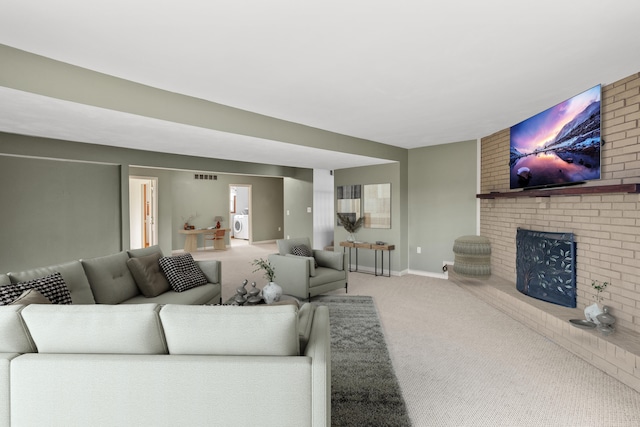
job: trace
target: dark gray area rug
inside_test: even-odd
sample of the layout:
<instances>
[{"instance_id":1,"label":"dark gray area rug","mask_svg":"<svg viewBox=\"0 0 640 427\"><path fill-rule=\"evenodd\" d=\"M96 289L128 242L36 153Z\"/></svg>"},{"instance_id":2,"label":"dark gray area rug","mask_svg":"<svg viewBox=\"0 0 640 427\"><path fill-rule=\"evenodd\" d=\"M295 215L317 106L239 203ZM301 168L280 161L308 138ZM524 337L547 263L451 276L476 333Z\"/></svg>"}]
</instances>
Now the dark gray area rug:
<instances>
[{"instance_id":1,"label":"dark gray area rug","mask_svg":"<svg viewBox=\"0 0 640 427\"><path fill-rule=\"evenodd\" d=\"M372 297L352 296L320 296L311 299L313 304L328 306L330 315L332 379L332 426L411 426L404 399L392 366L376 308Z\"/></svg>"}]
</instances>

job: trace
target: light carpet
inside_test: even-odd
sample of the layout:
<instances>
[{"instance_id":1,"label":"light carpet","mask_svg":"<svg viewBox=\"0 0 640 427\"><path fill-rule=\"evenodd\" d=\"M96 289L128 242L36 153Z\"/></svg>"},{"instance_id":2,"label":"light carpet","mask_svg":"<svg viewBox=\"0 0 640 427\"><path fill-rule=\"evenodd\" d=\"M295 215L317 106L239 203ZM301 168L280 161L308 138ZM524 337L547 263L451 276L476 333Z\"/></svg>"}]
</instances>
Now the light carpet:
<instances>
[{"instance_id":1,"label":"light carpet","mask_svg":"<svg viewBox=\"0 0 640 427\"><path fill-rule=\"evenodd\" d=\"M313 299L313 304L329 306L331 327L332 411L332 427L346 426L393 426L402 427L411 425L401 391L390 360L383 332L378 317L373 298L361 296L320 296Z\"/></svg>"},{"instance_id":2,"label":"light carpet","mask_svg":"<svg viewBox=\"0 0 640 427\"><path fill-rule=\"evenodd\" d=\"M472 295L453 283L445 280L412 275L385 277L377 277L361 273L349 273L349 295L372 296L377 308L393 365L413 426L640 426L640 394ZM261 288L265 283L259 274L252 275L251 259L276 252L275 244L232 247L227 251L194 253L196 259L220 259L223 263L223 298L230 297L243 278L257 281ZM330 295L344 295L344 290L337 290Z\"/></svg>"}]
</instances>

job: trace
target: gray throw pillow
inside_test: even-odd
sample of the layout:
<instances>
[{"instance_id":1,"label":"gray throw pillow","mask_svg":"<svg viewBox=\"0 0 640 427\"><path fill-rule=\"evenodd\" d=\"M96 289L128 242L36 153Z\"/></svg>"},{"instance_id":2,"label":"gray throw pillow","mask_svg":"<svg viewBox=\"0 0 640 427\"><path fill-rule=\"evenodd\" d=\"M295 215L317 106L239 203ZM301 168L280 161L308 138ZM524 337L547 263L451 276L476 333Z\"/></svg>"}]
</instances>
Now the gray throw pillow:
<instances>
[{"instance_id":1,"label":"gray throw pillow","mask_svg":"<svg viewBox=\"0 0 640 427\"><path fill-rule=\"evenodd\" d=\"M162 256L162 253L152 253L154 254L127 259L127 265L136 283L142 294L146 297L155 297L170 290L171 288L169 283L163 272L161 271L159 261Z\"/></svg>"},{"instance_id":2,"label":"gray throw pillow","mask_svg":"<svg viewBox=\"0 0 640 427\"><path fill-rule=\"evenodd\" d=\"M51 301L35 289L30 289L25 291L15 300L8 305L19 305L42 304L51 304Z\"/></svg>"}]
</instances>

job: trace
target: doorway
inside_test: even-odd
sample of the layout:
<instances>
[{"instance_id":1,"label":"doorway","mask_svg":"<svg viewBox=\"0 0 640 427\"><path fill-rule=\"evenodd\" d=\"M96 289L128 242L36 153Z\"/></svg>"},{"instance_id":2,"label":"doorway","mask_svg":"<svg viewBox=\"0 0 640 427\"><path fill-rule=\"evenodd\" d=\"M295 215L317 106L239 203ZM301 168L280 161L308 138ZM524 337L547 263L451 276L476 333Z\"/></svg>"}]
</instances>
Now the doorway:
<instances>
[{"instance_id":1,"label":"doorway","mask_svg":"<svg viewBox=\"0 0 640 427\"><path fill-rule=\"evenodd\" d=\"M229 184L229 218L231 226L230 243L232 246L236 245L251 244L252 240L252 211L251 207L252 193L252 189L251 185L235 184Z\"/></svg>"},{"instance_id":2,"label":"doorway","mask_svg":"<svg viewBox=\"0 0 640 427\"><path fill-rule=\"evenodd\" d=\"M158 236L157 213L158 209L157 196L157 189L158 181L157 177L137 177L131 176L129 180L129 201L130 233L130 249L144 248L158 244Z\"/></svg>"}]
</instances>

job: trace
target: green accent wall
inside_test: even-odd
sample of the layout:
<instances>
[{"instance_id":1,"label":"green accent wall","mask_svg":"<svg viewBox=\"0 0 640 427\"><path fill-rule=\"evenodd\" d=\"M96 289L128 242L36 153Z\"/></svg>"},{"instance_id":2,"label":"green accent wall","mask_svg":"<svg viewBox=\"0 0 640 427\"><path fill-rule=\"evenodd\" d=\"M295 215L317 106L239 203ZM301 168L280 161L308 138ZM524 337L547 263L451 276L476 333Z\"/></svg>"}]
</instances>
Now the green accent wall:
<instances>
[{"instance_id":1,"label":"green accent wall","mask_svg":"<svg viewBox=\"0 0 640 427\"><path fill-rule=\"evenodd\" d=\"M309 169L301 169L296 176L285 178L284 183L284 238L308 237L313 247L313 171ZM309 206L312 210L311 212L306 211Z\"/></svg>"},{"instance_id":2,"label":"green accent wall","mask_svg":"<svg viewBox=\"0 0 640 427\"><path fill-rule=\"evenodd\" d=\"M0 271L6 272L59 263L81 258L95 257L120 250L121 240L120 167L116 165L28 158L0 155L0 198L3 202L0 232Z\"/></svg>"},{"instance_id":3,"label":"green accent wall","mask_svg":"<svg viewBox=\"0 0 640 427\"><path fill-rule=\"evenodd\" d=\"M143 151L10 134L0 132L0 158L2 162L0 194L11 209L3 212L0 233L3 242L12 242L0 248L0 272L13 271L77 259L106 255L129 247L129 175L158 177L158 204L159 245L165 254L183 247L185 237L176 232L181 223L180 212L175 203L197 212L218 214L217 204L228 210L228 184L252 184L254 209L263 213L254 225L254 241L274 240L282 237L283 215L283 177L300 173L299 169ZM219 185L213 193L212 198L201 203L201 198L209 199L199 194L200 186L187 180L194 177L192 171L218 173ZM221 171L236 170L238 174L225 174ZM62 235L75 240L60 239ZM313 227L311 218L307 227Z\"/></svg>"},{"instance_id":4,"label":"green accent wall","mask_svg":"<svg viewBox=\"0 0 640 427\"><path fill-rule=\"evenodd\" d=\"M466 141L409 150L408 216L410 233L408 237L409 264L412 271L442 273L442 261L454 261L452 248L456 237L476 234L477 202L476 196L477 186L477 141ZM421 254L417 254L417 247L421 247Z\"/></svg>"}]
</instances>

